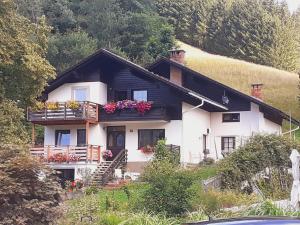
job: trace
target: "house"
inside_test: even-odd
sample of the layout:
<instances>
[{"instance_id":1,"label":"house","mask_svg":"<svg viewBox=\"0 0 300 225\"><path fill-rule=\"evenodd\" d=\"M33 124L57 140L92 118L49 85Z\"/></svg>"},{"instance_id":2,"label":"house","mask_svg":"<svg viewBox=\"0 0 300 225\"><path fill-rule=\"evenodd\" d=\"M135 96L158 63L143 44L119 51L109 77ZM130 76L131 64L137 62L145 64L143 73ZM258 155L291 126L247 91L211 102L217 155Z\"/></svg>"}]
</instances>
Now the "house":
<instances>
[{"instance_id":1,"label":"house","mask_svg":"<svg viewBox=\"0 0 300 225\"><path fill-rule=\"evenodd\" d=\"M105 49L101 49L64 72L49 84L41 98L47 104L37 109L28 109L28 121L44 126L44 146L34 146L31 150L32 154L40 157L53 168L62 171L65 179L75 179L84 176L87 168L93 173L94 179L99 179L103 181L111 176L115 168L125 166L127 172L140 172L153 155L146 152L160 139L166 139L166 144L180 147L180 160L182 164L196 164L208 157L218 160L231 152L253 134L258 133L269 133L282 134L282 120L290 120L293 124L298 124L297 120L291 118L283 112L263 102L261 98L262 84L253 84L251 97L213 80L188 68L184 64L184 50L170 50L170 58L162 58L147 68L139 66ZM111 150L114 155L106 160L102 158L104 150ZM35 137L35 133L33 128L33 144Z\"/></svg>"}]
</instances>

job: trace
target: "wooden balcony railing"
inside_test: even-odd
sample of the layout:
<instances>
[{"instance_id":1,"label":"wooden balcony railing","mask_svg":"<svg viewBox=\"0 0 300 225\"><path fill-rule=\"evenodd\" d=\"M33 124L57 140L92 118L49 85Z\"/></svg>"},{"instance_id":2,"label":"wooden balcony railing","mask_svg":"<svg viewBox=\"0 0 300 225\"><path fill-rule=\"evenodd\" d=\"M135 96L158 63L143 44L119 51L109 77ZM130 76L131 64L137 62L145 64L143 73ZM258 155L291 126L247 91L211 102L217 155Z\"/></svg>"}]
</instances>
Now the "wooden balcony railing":
<instances>
[{"instance_id":1,"label":"wooden balcony railing","mask_svg":"<svg viewBox=\"0 0 300 225\"><path fill-rule=\"evenodd\" d=\"M96 162L100 163L101 159L101 150L100 146L94 145L88 145L83 147L75 146L62 146L64 147L57 146L53 146L35 147L31 148L30 151L32 156L37 157L41 160L46 163L75 163L82 162L89 163Z\"/></svg>"},{"instance_id":2,"label":"wooden balcony railing","mask_svg":"<svg viewBox=\"0 0 300 225\"><path fill-rule=\"evenodd\" d=\"M159 105L153 104L150 110L146 112L143 115L138 113L136 110L128 109L117 110L113 113L110 114L106 113L104 109L100 109L100 118L101 122L120 121L139 121L160 120L169 121L170 119L170 110L164 105Z\"/></svg>"},{"instance_id":3,"label":"wooden balcony railing","mask_svg":"<svg viewBox=\"0 0 300 225\"><path fill-rule=\"evenodd\" d=\"M40 110L35 110L31 108L27 108L27 120L34 123L41 124L45 124L57 121L89 121L94 122L98 121L98 104L86 101L82 102L77 102L80 104L79 105L78 109L70 109L67 102L61 102L57 103L58 105L57 109L49 109L46 104L44 109Z\"/></svg>"}]
</instances>

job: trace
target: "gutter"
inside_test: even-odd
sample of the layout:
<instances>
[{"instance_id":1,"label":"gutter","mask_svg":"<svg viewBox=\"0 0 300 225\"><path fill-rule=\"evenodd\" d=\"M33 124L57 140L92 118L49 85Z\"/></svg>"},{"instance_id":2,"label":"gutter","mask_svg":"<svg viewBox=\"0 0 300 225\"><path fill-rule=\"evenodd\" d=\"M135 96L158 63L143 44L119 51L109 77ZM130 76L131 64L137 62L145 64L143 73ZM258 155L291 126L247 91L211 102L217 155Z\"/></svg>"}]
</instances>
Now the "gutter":
<instances>
[{"instance_id":1,"label":"gutter","mask_svg":"<svg viewBox=\"0 0 300 225\"><path fill-rule=\"evenodd\" d=\"M225 110L228 110L228 108L222 105L208 99L202 97L192 92L188 92L188 94L196 98L200 99L203 103L205 102L210 103L210 104ZM198 108L197 106L193 108Z\"/></svg>"}]
</instances>

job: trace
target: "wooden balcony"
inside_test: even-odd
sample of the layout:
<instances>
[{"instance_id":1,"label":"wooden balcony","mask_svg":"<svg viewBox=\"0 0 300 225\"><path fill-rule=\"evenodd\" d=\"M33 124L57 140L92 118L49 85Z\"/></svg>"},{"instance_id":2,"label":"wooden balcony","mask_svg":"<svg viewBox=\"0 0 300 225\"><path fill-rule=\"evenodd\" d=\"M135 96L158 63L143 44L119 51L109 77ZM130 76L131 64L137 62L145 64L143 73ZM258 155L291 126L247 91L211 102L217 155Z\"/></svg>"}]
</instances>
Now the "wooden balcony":
<instances>
[{"instance_id":1,"label":"wooden balcony","mask_svg":"<svg viewBox=\"0 0 300 225\"><path fill-rule=\"evenodd\" d=\"M105 112L106 111L102 108L100 111L100 118L101 122L125 121L147 121L156 120L169 121L170 119L170 111L166 106L160 105L152 105L152 108L144 114L143 115L138 113L135 109L127 109L117 110L113 113L110 114Z\"/></svg>"},{"instance_id":2,"label":"wooden balcony","mask_svg":"<svg viewBox=\"0 0 300 225\"><path fill-rule=\"evenodd\" d=\"M67 102L61 102L57 103L58 105L57 109L49 109L45 104L45 108L41 110L36 110L29 108L27 110L27 120L35 124L46 125L54 125L77 124L83 124L87 122L94 123L98 122L98 104L86 101L84 102L78 102L80 106L76 109L70 109Z\"/></svg>"},{"instance_id":3,"label":"wooden balcony","mask_svg":"<svg viewBox=\"0 0 300 225\"><path fill-rule=\"evenodd\" d=\"M45 163L53 164L84 163L100 163L101 159L101 151L100 146L94 145L88 145L83 147L75 146L62 146L64 147L56 146L33 147L30 150L31 155L38 158Z\"/></svg>"}]
</instances>

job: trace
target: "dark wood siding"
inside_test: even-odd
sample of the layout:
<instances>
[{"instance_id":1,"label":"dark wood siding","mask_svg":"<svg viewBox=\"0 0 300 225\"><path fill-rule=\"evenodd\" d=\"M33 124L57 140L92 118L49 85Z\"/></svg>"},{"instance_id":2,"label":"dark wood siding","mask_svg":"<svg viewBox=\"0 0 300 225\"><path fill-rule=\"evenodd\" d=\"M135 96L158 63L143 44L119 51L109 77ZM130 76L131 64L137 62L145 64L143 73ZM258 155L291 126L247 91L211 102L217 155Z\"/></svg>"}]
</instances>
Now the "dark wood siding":
<instances>
[{"instance_id":1,"label":"dark wood siding","mask_svg":"<svg viewBox=\"0 0 300 225\"><path fill-rule=\"evenodd\" d=\"M116 90L123 91L127 90L127 98L131 99L132 94L132 90L147 90L148 101L153 101L154 104L159 105L165 106L169 109L168 112L170 119L176 120L177 119L181 119L181 102L182 98L180 94L178 94L168 86L160 82L146 77L141 74L134 72L127 68L125 68L113 74L109 74L108 85L108 101L113 101L114 97L114 91Z\"/></svg>"},{"instance_id":2,"label":"dark wood siding","mask_svg":"<svg viewBox=\"0 0 300 225\"><path fill-rule=\"evenodd\" d=\"M250 101L248 101L238 95L227 90L221 86L204 79L199 76L187 73L183 73L183 86L192 90L204 96L206 96L213 100L222 104L222 97L224 94L228 97L229 101L228 105L224 105L229 108L229 111L249 111L250 109Z\"/></svg>"}]
</instances>

